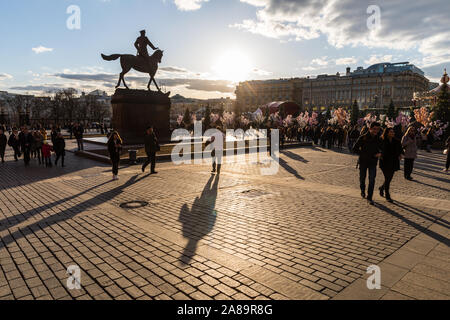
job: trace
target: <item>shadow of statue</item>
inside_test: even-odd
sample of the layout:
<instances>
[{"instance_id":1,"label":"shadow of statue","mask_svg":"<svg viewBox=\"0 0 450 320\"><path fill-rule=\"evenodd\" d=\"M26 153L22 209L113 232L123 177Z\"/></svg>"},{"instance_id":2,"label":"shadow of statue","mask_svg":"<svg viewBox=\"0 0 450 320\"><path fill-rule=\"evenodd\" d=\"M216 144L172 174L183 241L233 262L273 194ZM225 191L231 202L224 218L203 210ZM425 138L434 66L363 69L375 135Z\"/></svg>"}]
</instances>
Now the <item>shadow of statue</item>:
<instances>
[{"instance_id":1,"label":"shadow of statue","mask_svg":"<svg viewBox=\"0 0 450 320\"><path fill-rule=\"evenodd\" d=\"M216 222L217 214L215 207L218 191L219 175L211 175L200 196L195 199L191 209L185 203L181 209L178 221L183 224L182 232L184 237L188 239L188 242L179 261L186 265L189 264L195 254L197 248L198 242L212 231Z\"/></svg>"}]
</instances>

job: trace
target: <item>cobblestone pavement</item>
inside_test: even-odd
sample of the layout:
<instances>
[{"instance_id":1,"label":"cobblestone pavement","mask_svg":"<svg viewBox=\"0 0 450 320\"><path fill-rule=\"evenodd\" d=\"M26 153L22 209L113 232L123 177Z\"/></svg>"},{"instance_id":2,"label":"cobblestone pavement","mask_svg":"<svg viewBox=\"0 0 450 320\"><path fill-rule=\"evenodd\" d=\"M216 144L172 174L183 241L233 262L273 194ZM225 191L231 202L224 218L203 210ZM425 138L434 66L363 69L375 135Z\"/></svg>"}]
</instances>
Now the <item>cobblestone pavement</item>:
<instances>
[{"instance_id":1,"label":"cobblestone pavement","mask_svg":"<svg viewBox=\"0 0 450 320\"><path fill-rule=\"evenodd\" d=\"M158 164L159 175L142 174L139 166L121 167L119 181L111 181L110 167L67 153L66 167L43 168L34 163L28 168L23 167L23 162L14 162L9 152L6 164L0 164L0 299L285 299L374 298L378 299L415 298L450 298L450 255L449 246L450 176L441 172L445 157L437 153L420 153L412 182L404 180L401 171L395 175L391 193L396 203L390 204L376 194L376 207L370 206L359 197L356 158L346 153L316 148L282 150L279 173L273 176L261 176L260 171L266 164L242 157L235 163L224 164L220 175L211 176L209 164L176 166L171 163ZM365 286L366 268L373 264L381 266L383 290L369 291ZM74 264L81 268L81 290L67 289L67 268ZM146 205L126 208L123 204L143 200ZM382 173L378 172L377 187L382 183Z\"/></svg>"}]
</instances>

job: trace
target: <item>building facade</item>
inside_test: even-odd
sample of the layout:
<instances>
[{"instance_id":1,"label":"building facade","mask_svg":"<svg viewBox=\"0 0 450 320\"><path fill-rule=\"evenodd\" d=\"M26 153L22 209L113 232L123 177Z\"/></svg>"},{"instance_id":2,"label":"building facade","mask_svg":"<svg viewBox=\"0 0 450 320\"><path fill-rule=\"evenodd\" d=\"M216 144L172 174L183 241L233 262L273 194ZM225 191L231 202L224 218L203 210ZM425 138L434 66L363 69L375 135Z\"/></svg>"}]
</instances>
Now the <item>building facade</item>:
<instances>
[{"instance_id":1,"label":"building facade","mask_svg":"<svg viewBox=\"0 0 450 320\"><path fill-rule=\"evenodd\" d=\"M414 92L425 91L429 88L429 80L424 76L424 72L415 66L406 62L400 63L381 63L370 66L366 69L359 67L352 72L348 67L344 75L320 75L314 78L298 78L260 81L250 81L239 83L236 89L236 98L241 110L255 110L261 106L274 101L293 101L299 104L303 110L312 110L317 111L324 110L330 107L342 107L349 108L356 99L360 109L381 109L389 105L392 100L397 108L405 108L413 105Z\"/></svg>"},{"instance_id":2,"label":"building facade","mask_svg":"<svg viewBox=\"0 0 450 320\"><path fill-rule=\"evenodd\" d=\"M373 108L374 109L382 109L389 105L392 100L397 108L404 108L412 106L412 102L414 97L414 92L427 90L429 86L429 80L425 77L423 72L415 66L406 62L400 63L382 63L373 65L366 69L359 67L352 73L348 67L345 76L341 76L339 73L335 75L320 75L313 79L308 79L304 82L303 89L303 107L307 109L318 110L322 110L328 107L350 107L352 103L356 100L361 109Z\"/></svg>"}]
</instances>

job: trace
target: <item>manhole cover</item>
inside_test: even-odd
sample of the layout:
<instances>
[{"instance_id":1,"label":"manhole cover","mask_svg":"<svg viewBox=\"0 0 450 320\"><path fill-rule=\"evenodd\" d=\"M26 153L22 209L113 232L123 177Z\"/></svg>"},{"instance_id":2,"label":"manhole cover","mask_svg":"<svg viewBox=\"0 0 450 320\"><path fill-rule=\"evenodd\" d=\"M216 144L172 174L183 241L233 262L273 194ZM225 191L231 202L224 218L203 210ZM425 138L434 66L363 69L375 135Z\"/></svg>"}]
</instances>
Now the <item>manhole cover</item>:
<instances>
[{"instance_id":1,"label":"manhole cover","mask_svg":"<svg viewBox=\"0 0 450 320\"><path fill-rule=\"evenodd\" d=\"M240 192L247 197L252 198L260 197L261 196L262 196L270 194L266 192L261 190L253 189L249 189L251 190L247 190Z\"/></svg>"},{"instance_id":2,"label":"manhole cover","mask_svg":"<svg viewBox=\"0 0 450 320\"><path fill-rule=\"evenodd\" d=\"M149 203L145 201L129 201L131 202L127 202L120 204L120 207L126 209L135 209L144 207L148 205Z\"/></svg>"}]
</instances>

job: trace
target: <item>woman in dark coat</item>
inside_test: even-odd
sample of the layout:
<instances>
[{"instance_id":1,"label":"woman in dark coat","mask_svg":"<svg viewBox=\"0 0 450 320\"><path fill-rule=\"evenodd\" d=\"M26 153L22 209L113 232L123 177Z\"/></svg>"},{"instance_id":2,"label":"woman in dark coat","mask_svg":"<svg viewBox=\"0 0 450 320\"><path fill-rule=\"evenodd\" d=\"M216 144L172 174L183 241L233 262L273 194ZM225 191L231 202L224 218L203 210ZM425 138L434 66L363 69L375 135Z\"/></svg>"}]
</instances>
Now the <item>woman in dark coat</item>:
<instances>
[{"instance_id":1,"label":"woman in dark coat","mask_svg":"<svg viewBox=\"0 0 450 320\"><path fill-rule=\"evenodd\" d=\"M62 167L64 167L65 147L65 141L60 131L54 141L53 149L56 155L55 164L56 167L57 165L57 163L60 158L61 158Z\"/></svg>"},{"instance_id":2,"label":"woman in dark coat","mask_svg":"<svg viewBox=\"0 0 450 320\"><path fill-rule=\"evenodd\" d=\"M382 154L380 162L380 168L382 169L385 179L384 184L379 188L381 197L385 195L387 201L392 203L393 201L390 195L390 184L396 171L400 171L400 160L403 153L403 149L400 141L395 138L395 132L393 128L386 128L383 133L382 136L381 152Z\"/></svg>"},{"instance_id":3,"label":"woman in dark coat","mask_svg":"<svg viewBox=\"0 0 450 320\"><path fill-rule=\"evenodd\" d=\"M120 159L120 156L123 142L118 133L118 132L114 131L109 138L108 143L108 149L110 156L110 157L112 164L113 180L118 180L118 171Z\"/></svg>"}]
</instances>

